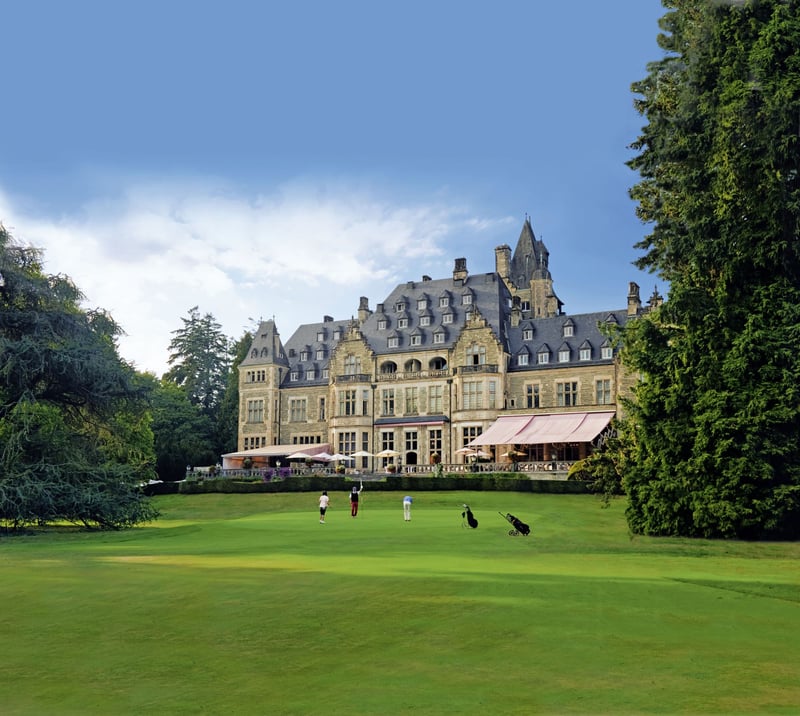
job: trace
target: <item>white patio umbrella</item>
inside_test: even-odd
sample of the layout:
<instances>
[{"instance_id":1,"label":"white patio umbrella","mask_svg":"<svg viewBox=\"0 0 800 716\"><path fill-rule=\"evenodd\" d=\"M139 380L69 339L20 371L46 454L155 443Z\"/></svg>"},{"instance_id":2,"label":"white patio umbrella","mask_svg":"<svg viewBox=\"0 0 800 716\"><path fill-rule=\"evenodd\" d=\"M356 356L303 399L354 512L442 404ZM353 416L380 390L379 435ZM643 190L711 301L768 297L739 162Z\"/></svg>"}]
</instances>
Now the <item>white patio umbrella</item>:
<instances>
[{"instance_id":1,"label":"white patio umbrella","mask_svg":"<svg viewBox=\"0 0 800 716\"><path fill-rule=\"evenodd\" d=\"M313 457L306 453L300 451L289 455L287 459L292 460L300 460L309 459Z\"/></svg>"},{"instance_id":2,"label":"white patio umbrella","mask_svg":"<svg viewBox=\"0 0 800 716\"><path fill-rule=\"evenodd\" d=\"M390 449L385 449L374 456L383 458L394 457L401 455L402 454L398 451Z\"/></svg>"},{"instance_id":3,"label":"white patio umbrella","mask_svg":"<svg viewBox=\"0 0 800 716\"><path fill-rule=\"evenodd\" d=\"M352 458L361 457L371 457L374 455L368 451L360 450L351 455L350 457Z\"/></svg>"},{"instance_id":4,"label":"white patio umbrella","mask_svg":"<svg viewBox=\"0 0 800 716\"><path fill-rule=\"evenodd\" d=\"M355 459L354 458L340 453L336 453L332 455L328 458L332 461L351 460Z\"/></svg>"},{"instance_id":5,"label":"white patio umbrella","mask_svg":"<svg viewBox=\"0 0 800 716\"><path fill-rule=\"evenodd\" d=\"M478 448L468 447L463 447L454 451L456 454L473 455L480 452Z\"/></svg>"}]
</instances>

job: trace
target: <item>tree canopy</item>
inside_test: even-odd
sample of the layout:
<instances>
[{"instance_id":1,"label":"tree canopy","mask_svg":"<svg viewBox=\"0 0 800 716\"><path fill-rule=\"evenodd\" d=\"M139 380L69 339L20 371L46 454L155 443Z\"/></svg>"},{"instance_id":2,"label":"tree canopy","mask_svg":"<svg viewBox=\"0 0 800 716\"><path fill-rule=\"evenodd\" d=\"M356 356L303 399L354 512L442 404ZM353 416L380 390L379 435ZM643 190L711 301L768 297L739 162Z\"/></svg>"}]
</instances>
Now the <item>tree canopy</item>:
<instances>
[{"instance_id":1,"label":"tree canopy","mask_svg":"<svg viewBox=\"0 0 800 716\"><path fill-rule=\"evenodd\" d=\"M628 520L636 533L757 538L795 538L800 536L800 151L800 20L797 0L714 2L707 0L663 0L669 10L661 21L660 44L667 55L649 66L647 78L635 84L636 106L648 122L633 146L639 154L629 163L642 177L631 192L639 217L653 229L637 247L644 252L637 265L657 272L670 282L669 296L662 306L626 326L622 359L642 379L629 402L624 483L629 497Z\"/></svg>"},{"instance_id":2,"label":"tree canopy","mask_svg":"<svg viewBox=\"0 0 800 716\"><path fill-rule=\"evenodd\" d=\"M42 270L39 251L16 243L0 224L0 519L13 528L65 520L91 526L119 528L151 519L156 515L138 485L154 476L153 438L148 418L145 388L138 380L134 370L120 359L115 342L121 330L106 312L81 310L82 294L68 277L47 275Z\"/></svg>"}]
</instances>

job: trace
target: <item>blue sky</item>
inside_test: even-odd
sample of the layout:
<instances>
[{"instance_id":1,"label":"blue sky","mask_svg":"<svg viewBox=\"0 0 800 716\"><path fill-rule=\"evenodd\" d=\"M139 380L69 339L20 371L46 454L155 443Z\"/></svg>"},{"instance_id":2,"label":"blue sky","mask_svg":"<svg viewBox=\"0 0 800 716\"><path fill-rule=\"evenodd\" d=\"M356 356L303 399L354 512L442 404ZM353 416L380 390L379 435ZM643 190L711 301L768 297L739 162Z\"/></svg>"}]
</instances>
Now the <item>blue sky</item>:
<instances>
[{"instance_id":1,"label":"blue sky","mask_svg":"<svg viewBox=\"0 0 800 716\"><path fill-rule=\"evenodd\" d=\"M126 332L119 349L138 368L159 374L166 370L169 339L193 305L215 316L228 336L237 337L257 319L274 317L284 340L302 323L353 316L363 295L374 309L398 282L450 275L455 257L465 257L473 274L494 270L494 246L515 243L526 215L549 249L555 289L569 314L624 307L629 280L641 284L643 300L663 281L634 269L635 244L647 234L627 193L638 177L624 165L644 120L633 110L630 83L645 76L647 63L660 58L657 20L664 12L659 0L467 1L205 2L170 0L130 2L29 0L4 6L0 55L0 221L20 240L43 249L48 272L69 274L87 296L87 305L108 309Z\"/></svg>"}]
</instances>

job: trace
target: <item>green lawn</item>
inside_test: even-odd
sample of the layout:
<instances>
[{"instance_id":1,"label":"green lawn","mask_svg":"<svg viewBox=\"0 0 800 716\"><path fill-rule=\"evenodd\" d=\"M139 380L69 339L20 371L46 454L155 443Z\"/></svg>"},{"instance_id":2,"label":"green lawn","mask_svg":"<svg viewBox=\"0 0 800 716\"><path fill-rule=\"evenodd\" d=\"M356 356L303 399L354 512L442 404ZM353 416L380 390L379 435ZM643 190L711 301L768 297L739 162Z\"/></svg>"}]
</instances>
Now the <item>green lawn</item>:
<instances>
[{"instance_id":1,"label":"green lawn","mask_svg":"<svg viewBox=\"0 0 800 716\"><path fill-rule=\"evenodd\" d=\"M163 517L153 525L112 534L71 531L0 539L0 636L0 714L487 714L800 713L800 544L633 538L627 533L621 500L602 510L596 497L502 493L417 493L411 523L403 522L401 493L371 493L366 485L361 516L351 519L346 493L335 493L326 526L318 524L317 494L167 496L156 499ZM530 537L511 537L499 511L513 513L534 526ZM469 502L481 524L477 530L463 529L460 504Z\"/></svg>"}]
</instances>

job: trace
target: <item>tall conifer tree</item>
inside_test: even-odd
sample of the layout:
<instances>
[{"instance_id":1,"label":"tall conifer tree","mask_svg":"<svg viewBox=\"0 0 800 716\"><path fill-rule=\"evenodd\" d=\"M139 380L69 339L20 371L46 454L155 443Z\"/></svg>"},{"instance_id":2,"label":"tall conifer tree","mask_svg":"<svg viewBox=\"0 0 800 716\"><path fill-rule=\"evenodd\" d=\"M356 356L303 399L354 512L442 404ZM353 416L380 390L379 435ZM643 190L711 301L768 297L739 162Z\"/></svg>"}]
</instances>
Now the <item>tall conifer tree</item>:
<instances>
[{"instance_id":1,"label":"tall conifer tree","mask_svg":"<svg viewBox=\"0 0 800 716\"><path fill-rule=\"evenodd\" d=\"M642 177L631 193L641 217L653 230L638 246L644 252L637 265L657 272L671 283L668 298L661 307L625 328L623 361L642 376L629 406L630 427L624 483L629 497L629 524L636 533L751 538L795 538L800 536L800 120L800 2L796 0L663 0L668 11L661 21L659 41L666 54L633 89L639 96L635 104L648 122L634 146L639 154L629 163Z\"/></svg>"}]
</instances>

